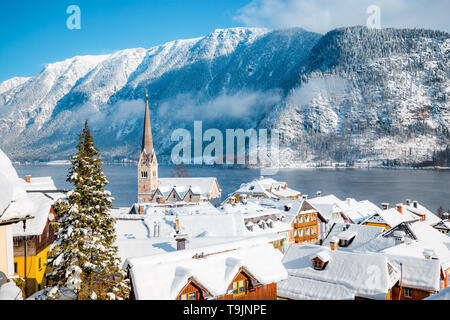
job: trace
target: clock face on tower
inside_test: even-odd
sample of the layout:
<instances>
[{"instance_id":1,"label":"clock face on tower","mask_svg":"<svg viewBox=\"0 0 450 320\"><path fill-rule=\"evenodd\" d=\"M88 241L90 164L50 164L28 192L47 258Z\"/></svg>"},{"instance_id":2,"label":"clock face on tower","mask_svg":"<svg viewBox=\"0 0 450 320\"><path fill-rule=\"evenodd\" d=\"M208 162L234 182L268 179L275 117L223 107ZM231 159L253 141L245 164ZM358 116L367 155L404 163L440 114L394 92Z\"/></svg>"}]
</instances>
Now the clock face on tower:
<instances>
[{"instance_id":1,"label":"clock face on tower","mask_svg":"<svg viewBox=\"0 0 450 320\"><path fill-rule=\"evenodd\" d=\"M146 156L145 154L142 161L142 165L149 165L150 163L150 157L147 153Z\"/></svg>"}]
</instances>

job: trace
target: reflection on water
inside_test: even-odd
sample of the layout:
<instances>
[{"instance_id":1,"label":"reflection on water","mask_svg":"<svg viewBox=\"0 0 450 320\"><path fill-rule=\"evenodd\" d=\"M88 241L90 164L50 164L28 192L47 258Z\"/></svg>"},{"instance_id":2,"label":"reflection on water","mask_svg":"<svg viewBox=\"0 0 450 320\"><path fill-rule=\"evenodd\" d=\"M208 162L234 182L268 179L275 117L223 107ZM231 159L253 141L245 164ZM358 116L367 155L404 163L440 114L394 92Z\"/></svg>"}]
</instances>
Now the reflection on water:
<instances>
[{"instance_id":1,"label":"reflection on water","mask_svg":"<svg viewBox=\"0 0 450 320\"><path fill-rule=\"evenodd\" d=\"M360 200L369 200L380 206L381 202L389 202L392 206L407 199L417 200L430 209L436 211L441 205L446 209L450 209L450 170L417 170L361 169L283 169L272 177L277 180L287 182L289 186L314 198L317 191L321 190L323 195L334 194L344 201L348 196ZM116 165L104 164L103 169L110 183L108 187L115 199L114 206L129 206L137 199L137 165ZM222 199L235 190L243 183L259 177L259 169L195 167L188 167L189 176L198 177L213 176L217 178L222 189ZM20 177L30 174L34 176L52 176L58 188L70 189L71 185L66 181L68 165L14 165ZM158 170L161 177L172 177L174 167L160 165Z\"/></svg>"}]
</instances>

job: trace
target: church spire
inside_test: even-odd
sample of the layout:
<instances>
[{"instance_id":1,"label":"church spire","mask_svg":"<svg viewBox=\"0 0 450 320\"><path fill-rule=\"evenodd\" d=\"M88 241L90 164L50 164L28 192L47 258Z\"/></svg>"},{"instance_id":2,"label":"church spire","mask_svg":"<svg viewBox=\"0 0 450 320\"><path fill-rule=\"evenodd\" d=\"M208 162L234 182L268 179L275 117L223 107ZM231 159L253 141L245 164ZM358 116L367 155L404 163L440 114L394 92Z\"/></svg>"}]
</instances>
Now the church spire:
<instances>
[{"instance_id":1,"label":"church spire","mask_svg":"<svg viewBox=\"0 0 450 320\"><path fill-rule=\"evenodd\" d=\"M150 114L149 110L148 97L148 93L146 89L146 95L145 114L142 144L141 152L145 149L146 153L148 154L152 154L153 150L153 142L151 128Z\"/></svg>"}]
</instances>

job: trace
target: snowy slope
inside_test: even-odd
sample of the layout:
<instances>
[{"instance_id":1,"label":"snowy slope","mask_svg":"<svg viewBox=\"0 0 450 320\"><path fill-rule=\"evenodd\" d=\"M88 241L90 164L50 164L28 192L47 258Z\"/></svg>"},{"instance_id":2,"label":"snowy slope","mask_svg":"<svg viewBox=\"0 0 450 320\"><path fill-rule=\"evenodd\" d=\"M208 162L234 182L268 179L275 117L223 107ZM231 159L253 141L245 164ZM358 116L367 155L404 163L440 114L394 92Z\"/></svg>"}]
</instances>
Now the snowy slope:
<instances>
[{"instance_id":1,"label":"snowy slope","mask_svg":"<svg viewBox=\"0 0 450 320\"><path fill-rule=\"evenodd\" d=\"M334 30L324 35L308 32L302 29L271 30L250 28L219 29L201 38L174 41L149 49L126 49L109 55L76 57L48 65L41 73L31 78L13 78L0 84L0 146L13 158L19 160L50 160L63 158L72 152L85 118L89 119L97 145L106 158L137 158L140 145L145 89L149 91L154 139L160 158L171 153L170 135L175 128L192 128L193 120L203 120L203 128L274 128L281 129L281 141L285 148L282 161L319 159L330 160L381 159L401 159L407 161L426 158L431 152L448 144L449 112L449 64L450 36L446 33L422 30L389 30L373 31L359 26ZM418 116L425 105L428 109L426 116Z\"/></svg>"}]
</instances>

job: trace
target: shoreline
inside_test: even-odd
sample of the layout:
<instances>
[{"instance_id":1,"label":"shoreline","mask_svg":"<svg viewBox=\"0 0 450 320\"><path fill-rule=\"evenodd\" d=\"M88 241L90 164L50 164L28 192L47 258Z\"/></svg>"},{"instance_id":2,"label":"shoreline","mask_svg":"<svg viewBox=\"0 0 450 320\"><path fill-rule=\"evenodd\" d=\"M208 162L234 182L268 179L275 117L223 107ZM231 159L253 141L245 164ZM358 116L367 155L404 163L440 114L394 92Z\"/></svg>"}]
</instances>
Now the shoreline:
<instances>
[{"instance_id":1,"label":"shoreline","mask_svg":"<svg viewBox=\"0 0 450 320\"><path fill-rule=\"evenodd\" d=\"M328 170L351 169L375 169L398 170L450 170L450 167L436 166L426 166L422 167L406 166L368 166L343 166L339 165L331 166L320 166L312 164L304 164L287 166L275 167L242 166L242 165L206 165L183 165L187 168L210 168L233 169L249 169L256 170L265 169L272 170L270 169L287 170L312 170L323 169ZM64 160L54 160L56 161L44 162L24 162L14 161L13 164L23 166L66 166L70 165L70 161ZM110 162L104 161L103 165L116 165L120 166L129 165L137 165L137 161L121 162ZM161 166L176 167L176 165L172 164L160 163Z\"/></svg>"}]
</instances>

